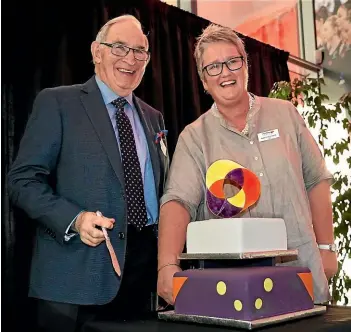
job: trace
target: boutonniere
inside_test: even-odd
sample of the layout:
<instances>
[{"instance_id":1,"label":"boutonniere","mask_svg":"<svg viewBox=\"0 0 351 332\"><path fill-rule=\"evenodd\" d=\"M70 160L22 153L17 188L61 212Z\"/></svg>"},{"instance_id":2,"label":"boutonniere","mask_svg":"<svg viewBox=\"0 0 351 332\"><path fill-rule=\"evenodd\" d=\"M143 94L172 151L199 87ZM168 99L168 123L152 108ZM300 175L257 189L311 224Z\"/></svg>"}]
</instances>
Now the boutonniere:
<instances>
[{"instance_id":1,"label":"boutonniere","mask_svg":"<svg viewBox=\"0 0 351 332\"><path fill-rule=\"evenodd\" d=\"M157 144L161 142L159 141L163 140L161 139L167 136L168 132L168 130L161 130L160 132L156 133L155 138L155 143Z\"/></svg>"},{"instance_id":2,"label":"boutonniere","mask_svg":"<svg viewBox=\"0 0 351 332\"><path fill-rule=\"evenodd\" d=\"M156 133L155 138L155 142L156 144L160 144L161 148L162 151L165 156L167 156L167 150L166 146L164 142L164 138L167 136L168 132L168 130L161 130L160 132Z\"/></svg>"}]
</instances>

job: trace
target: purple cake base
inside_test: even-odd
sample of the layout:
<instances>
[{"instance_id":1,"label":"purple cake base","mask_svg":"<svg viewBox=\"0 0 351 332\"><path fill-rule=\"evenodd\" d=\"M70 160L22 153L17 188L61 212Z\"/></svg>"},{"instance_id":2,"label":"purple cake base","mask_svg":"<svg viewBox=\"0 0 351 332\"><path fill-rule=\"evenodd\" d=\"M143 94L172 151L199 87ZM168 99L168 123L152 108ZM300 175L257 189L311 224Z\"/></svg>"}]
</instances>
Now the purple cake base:
<instances>
[{"instance_id":1,"label":"purple cake base","mask_svg":"<svg viewBox=\"0 0 351 332\"><path fill-rule=\"evenodd\" d=\"M306 268L294 267L249 267L247 268L209 269L199 270L187 270L176 273L174 278L183 281L179 291L176 295L174 309L176 314L196 315L250 321L314 308L313 301L304 283L299 276L300 272L310 277L310 270Z\"/></svg>"}]
</instances>

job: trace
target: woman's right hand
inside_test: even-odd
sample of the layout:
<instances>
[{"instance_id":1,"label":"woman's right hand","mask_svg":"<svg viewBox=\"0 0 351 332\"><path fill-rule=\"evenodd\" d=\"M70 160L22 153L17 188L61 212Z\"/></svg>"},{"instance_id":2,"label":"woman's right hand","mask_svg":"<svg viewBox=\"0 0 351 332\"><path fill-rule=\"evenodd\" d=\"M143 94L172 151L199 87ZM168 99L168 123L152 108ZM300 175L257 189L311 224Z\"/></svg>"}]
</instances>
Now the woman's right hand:
<instances>
[{"instance_id":1,"label":"woman's right hand","mask_svg":"<svg viewBox=\"0 0 351 332\"><path fill-rule=\"evenodd\" d=\"M158 295L164 299L168 304L172 305L174 304L173 293L173 277L176 272L178 272L182 271L180 267L176 265L169 265L160 269L158 273L157 290Z\"/></svg>"}]
</instances>

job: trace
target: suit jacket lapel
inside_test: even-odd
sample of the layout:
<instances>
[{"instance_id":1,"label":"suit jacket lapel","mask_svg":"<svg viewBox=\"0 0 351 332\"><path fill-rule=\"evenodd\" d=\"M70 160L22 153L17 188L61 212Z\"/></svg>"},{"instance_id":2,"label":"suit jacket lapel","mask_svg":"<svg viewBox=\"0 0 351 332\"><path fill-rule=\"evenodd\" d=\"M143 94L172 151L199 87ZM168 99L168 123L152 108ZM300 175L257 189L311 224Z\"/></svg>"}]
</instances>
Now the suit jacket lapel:
<instances>
[{"instance_id":1,"label":"suit jacket lapel","mask_svg":"<svg viewBox=\"0 0 351 332\"><path fill-rule=\"evenodd\" d=\"M92 77L87 83L83 85L82 90L81 99L88 116L106 152L113 169L123 188L125 187L122 163L117 141L115 135L106 107L94 77Z\"/></svg>"},{"instance_id":2,"label":"suit jacket lapel","mask_svg":"<svg viewBox=\"0 0 351 332\"><path fill-rule=\"evenodd\" d=\"M136 97L133 95L133 102L137 111L143 127L145 134L149 150L155 180L156 190L157 197L159 197L159 193L160 171L160 162L158 153L157 146L154 141L155 137L154 137L156 133L153 127L149 117L147 116L142 108L138 102Z\"/></svg>"}]
</instances>

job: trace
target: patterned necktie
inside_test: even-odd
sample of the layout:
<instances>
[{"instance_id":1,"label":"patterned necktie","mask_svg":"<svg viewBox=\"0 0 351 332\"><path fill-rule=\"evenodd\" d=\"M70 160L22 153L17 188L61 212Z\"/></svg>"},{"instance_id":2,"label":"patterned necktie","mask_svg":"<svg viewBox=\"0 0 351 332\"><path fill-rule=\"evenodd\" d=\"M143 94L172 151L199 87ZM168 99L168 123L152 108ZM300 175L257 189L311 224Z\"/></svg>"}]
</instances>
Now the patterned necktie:
<instances>
[{"instance_id":1,"label":"patterned necktie","mask_svg":"<svg viewBox=\"0 0 351 332\"><path fill-rule=\"evenodd\" d=\"M120 148L124 173L125 186L127 202L127 219L128 223L134 225L139 231L146 225L147 221L146 204L145 206L144 192L141 169L137 153L133 130L129 119L123 110L127 102L125 98L118 98L111 103L116 107L116 120L120 144Z\"/></svg>"}]
</instances>

